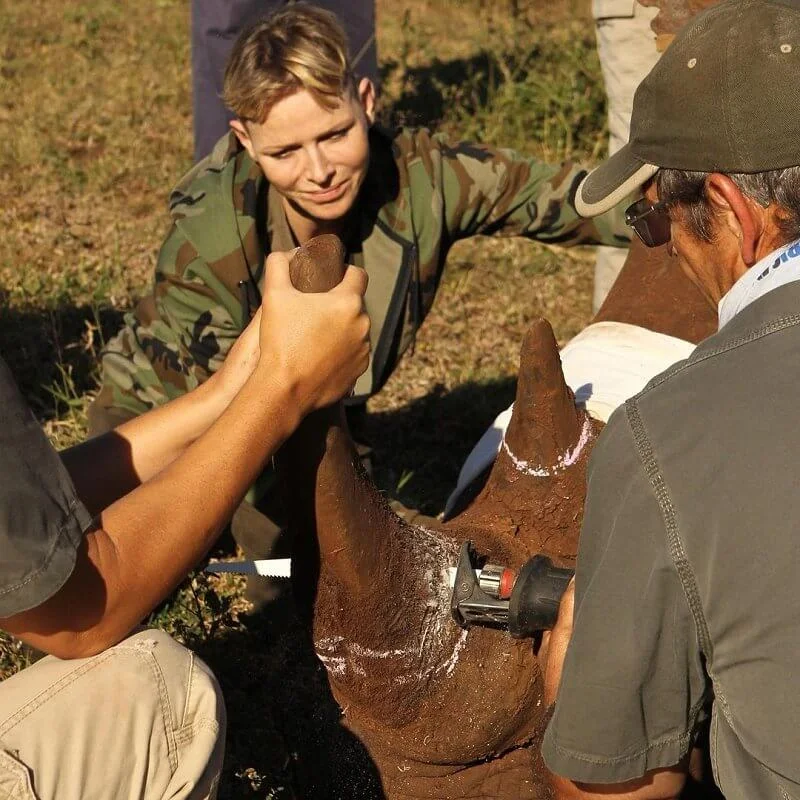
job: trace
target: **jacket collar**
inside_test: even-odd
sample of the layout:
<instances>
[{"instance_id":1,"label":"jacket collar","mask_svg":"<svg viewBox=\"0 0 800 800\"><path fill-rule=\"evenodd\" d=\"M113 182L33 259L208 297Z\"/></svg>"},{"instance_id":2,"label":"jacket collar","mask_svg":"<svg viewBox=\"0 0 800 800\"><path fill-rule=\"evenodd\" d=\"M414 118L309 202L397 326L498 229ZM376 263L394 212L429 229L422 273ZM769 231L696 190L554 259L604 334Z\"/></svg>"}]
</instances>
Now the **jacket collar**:
<instances>
[{"instance_id":1,"label":"jacket collar","mask_svg":"<svg viewBox=\"0 0 800 800\"><path fill-rule=\"evenodd\" d=\"M718 306L719 328L722 328L745 307L772 290L786 284L800 280L800 240L795 240L772 252L748 269L736 282L720 301Z\"/></svg>"}]
</instances>

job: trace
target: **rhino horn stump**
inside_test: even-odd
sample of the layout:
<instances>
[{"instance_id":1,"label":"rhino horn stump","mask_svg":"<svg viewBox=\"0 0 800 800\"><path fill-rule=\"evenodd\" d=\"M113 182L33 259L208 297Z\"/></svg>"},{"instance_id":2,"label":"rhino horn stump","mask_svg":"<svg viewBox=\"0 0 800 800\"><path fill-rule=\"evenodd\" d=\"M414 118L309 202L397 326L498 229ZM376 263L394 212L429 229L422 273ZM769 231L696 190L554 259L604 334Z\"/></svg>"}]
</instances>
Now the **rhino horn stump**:
<instances>
[{"instance_id":1,"label":"rhino horn stump","mask_svg":"<svg viewBox=\"0 0 800 800\"><path fill-rule=\"evenodd\" d=\"M552 328L546 320L540 319L532 324L524 339L521 352L519 377L513 414L505 438L506 450L512 458L543 472L563 459L565 454L580 440L584 417L575 406L573 394L565 382L558 348Z\"/></svg>"}]
</instances>

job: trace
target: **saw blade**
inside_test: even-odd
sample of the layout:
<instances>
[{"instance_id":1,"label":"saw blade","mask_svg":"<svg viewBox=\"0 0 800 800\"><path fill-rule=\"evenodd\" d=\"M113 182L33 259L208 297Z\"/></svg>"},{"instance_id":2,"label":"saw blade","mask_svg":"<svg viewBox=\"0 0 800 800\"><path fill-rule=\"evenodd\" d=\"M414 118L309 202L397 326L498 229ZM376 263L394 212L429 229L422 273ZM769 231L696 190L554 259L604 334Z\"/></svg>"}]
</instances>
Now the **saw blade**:
<instances>
[{"instance_id":1,"label":"saw blade","mask_svg":"<svg viewBox=\"0 0 800 800\"><path fill-rule=\"evenodd\" d=\"M455 585L455 579L457 571L457 567L448 567L447 570L448 581L450 589L453 589ZM480 584L481 573L482 575L482 570L476 568L474 571L476 579Z\"/></svg>"},{"instance_id":2,"label":"saw blade","mask_svg":"<svg viewBox=\"0 0 800 800\"><path fill-rule=\"evenodd\" d=\"M291 578L291 558L282 558L280 559L271 559L218 562L209 563L204 571L215 573L227 573L282 578Z\"/></svg>"}]
</instances>

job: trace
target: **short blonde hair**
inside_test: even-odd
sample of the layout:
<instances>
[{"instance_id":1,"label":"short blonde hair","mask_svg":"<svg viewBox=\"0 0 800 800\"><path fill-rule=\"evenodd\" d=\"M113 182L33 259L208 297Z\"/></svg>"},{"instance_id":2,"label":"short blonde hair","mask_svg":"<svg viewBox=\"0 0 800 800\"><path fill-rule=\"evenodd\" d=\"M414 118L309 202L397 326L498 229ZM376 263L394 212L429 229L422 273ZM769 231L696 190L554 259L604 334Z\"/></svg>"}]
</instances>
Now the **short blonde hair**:
<instances>
[{"instance_id":1,"label":"short blonde hair","mask_svg":"<svg viewBox=\"0 0 800 800\"><path fill-rule=\"evenodd\" d=\"M262 123L275 103L304 88L325 108L332 109L336 101L356 86L349 58L347 37L334 13L304 3L289 6L256 22L239 37L230 54L224 77L223 100L240 120Z\"/></svg>"}]
</instances>

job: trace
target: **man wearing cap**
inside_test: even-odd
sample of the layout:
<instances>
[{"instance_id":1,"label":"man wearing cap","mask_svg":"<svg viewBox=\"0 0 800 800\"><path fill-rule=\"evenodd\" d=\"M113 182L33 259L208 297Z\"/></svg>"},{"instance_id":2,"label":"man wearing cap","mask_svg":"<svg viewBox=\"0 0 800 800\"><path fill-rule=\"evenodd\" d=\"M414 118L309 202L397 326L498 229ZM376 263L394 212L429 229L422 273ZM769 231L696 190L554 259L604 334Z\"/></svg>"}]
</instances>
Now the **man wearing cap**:
<instances>
[{"instance_id":1,"label":"man wearing cap","mask_svg":"<svg viewBox=\"0 0 800 800\"><path fill-rule=\"evenodd\" d=\"M800 696L796 666L800 658L800 537L796 533L800 512L796 461L800 446L798 402L800 335L800 102L800 3L787 0L729 0L699 15L682 31L636 92L629 143L580 185L576 204L581 214L599 214L635 188L644 185L644 198L628 209L628 222L648 246L668 245L675 261L719 309L719 332L699 345L689 358L665 371L613 415L592 456L574 592L566 597L546 655L546 699L557 702L541 748L558 798L673 798L681 794L697 729L711 715L711 752L715 780L727 799L800 798Z\"/></svg>"}]
</instances>

